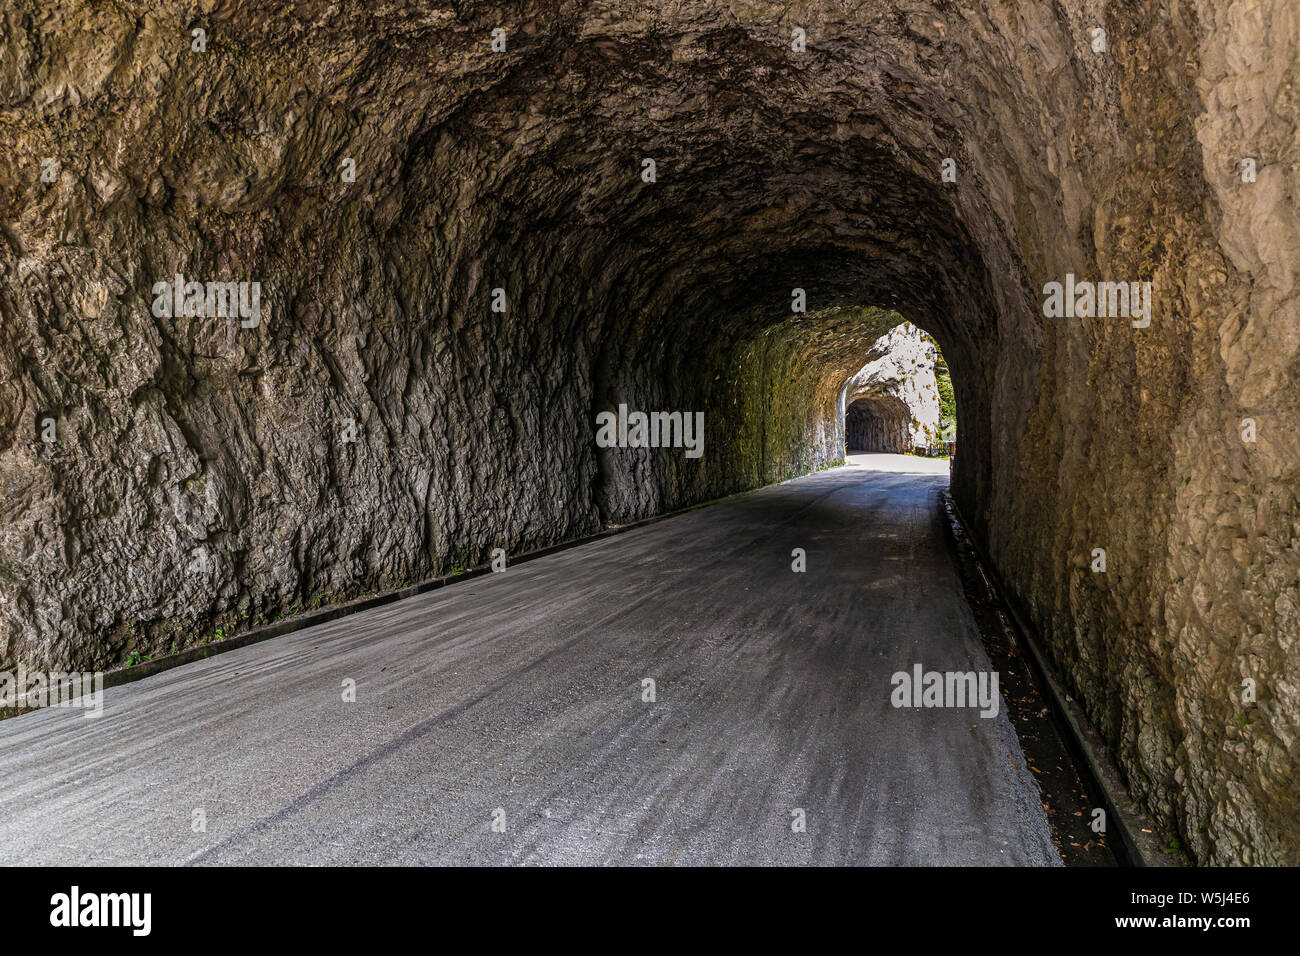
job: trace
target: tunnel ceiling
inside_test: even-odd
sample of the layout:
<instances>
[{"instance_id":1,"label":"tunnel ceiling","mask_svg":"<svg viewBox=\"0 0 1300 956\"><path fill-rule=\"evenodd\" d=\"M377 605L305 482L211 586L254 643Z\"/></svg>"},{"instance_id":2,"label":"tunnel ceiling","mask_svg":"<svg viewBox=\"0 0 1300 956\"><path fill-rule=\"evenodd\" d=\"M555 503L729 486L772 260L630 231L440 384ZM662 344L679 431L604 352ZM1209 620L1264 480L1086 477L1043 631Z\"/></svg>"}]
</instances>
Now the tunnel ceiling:
<instances>
[{"instance_id":1,"label":"tunnel ceiling","mask_svg":"<svg viewBox=\"0 0 1300 956\"><path fill-rule=\"evenodd\" d=\"M1145 806L1201 860L1298 861L1294 782L1300 758L1297 443L1297 27L1287 0L1224 5L1207 2L517 3L15 2L0 15L0 389L0 477L8 500L0 540L0 663L107 665L277 616L482 561L495 546L515 553L832 464L844 453L843 387L880 335L906 318L935 335L951 368L962 422L952 493ZM594 446L592 416L615 406L705 412L704 456ZM1109 317L1044 318L1040 289L1070 273L1089 280L1152 281L1156 303L1148 329ZM260 282L259 324L152 314L152 287L180 272L192 280ZM1243 156L1259 158L1260 179L1247 187L1237 171ZM1247 676L1261 688L1246 714L1237 692ZM1107 550L1108 574L1089 572L1094 549ZM805 290L807 312L791 311L793 289Z\"/></svg>"}]
</instances>

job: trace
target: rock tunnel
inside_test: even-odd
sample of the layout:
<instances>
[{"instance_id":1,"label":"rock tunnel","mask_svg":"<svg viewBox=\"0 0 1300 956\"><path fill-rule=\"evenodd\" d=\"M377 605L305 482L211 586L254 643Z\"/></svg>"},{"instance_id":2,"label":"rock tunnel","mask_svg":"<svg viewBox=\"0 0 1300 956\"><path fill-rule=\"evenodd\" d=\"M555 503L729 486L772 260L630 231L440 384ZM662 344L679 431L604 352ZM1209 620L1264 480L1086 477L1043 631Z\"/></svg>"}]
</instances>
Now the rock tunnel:
<instances>
[{"instance_id":1,"label":"rock tunnel","mask_svg":"<svg viewBox=\"0 0 1300 956\"><path fill-rule=\"evenodd\" d=\"M0 474L5 488L0 546L0 654L9 665L104 667L323 604L541 547L827 467L844 457L844 386L879 336L906 319L934 336L948 361L962 418L951 493L1008 589L1114 755L1135 798L1201 862L1300 863L1300 516L1297 264L1300 260L1297 10L1287 2L868 2L852 4L545 2L339 5L307 1L19 2L0 16L0 237ZM704 412L704 454L609 453L592 442L594 416L620 407ZM1150 317L1045 314L1043 289L1070 280L1151 284ZM154 308L160 283L257 282L258 314L228 317Z\"/></svg>"},{"instance_id":2,"label":"rock tunnel","mask_svg":"<svg viewBox=\"0 0 1300 956\"><path fill-rule=\"evenodd\" d=\"M845 409L846 448L850 450L898 453L910 450L912 443L909 427L910 419L909 408L903 401L893 396L883 396L875 398L859 398Z\"/></svg>"}]
</instances>

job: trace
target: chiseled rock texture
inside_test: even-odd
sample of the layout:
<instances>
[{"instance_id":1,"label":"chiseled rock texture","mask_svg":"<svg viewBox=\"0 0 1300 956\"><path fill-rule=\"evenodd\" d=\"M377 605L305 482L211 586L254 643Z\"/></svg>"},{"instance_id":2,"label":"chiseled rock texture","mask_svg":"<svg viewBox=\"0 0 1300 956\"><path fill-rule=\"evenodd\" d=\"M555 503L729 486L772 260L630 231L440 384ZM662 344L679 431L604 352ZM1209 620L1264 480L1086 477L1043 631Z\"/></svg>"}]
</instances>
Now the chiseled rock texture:
<instances>
[{"instance_id":1,"label":"chiseled rock texture","mask_svg":"<svg viewBox=\"0 0 1300 956\"><path fill-rule=\"evenodd\" d=\"M845 384L900 315L935 335L952 370L961 420L953 494L1157 824L1201 862L1300 863L1300 515L1298 9L1292 0L766 3L524 0L500 5L290 0L9 0L0 12L0 621L0 660L38 665L108 666L324 602L483 561L495 546L513 553L829 464L842 457ZM617 407L706 412L706 453L595 448L594 414ZM1149 328L1118 318L1044 318L1040 290L1069 273L1086 280L1152 281L1156 298ZM262 322L152 315L151 286L180 272L190 279L261 282ZM794 288L806 290L808 312L791 312ZM1093 549L1107 550L1107 572L1091 571ZM1257 160L1256 182L1242 182L1243 158Z\"/></svg>"},{"instance_id":2,"label":"chiseled rock texture","mask_svg":"<svg viewBox=\"0 0 1300 956\"><path fill-rule=\"evenodd\" d=\"M924 447L938 442L940 421L939 393L934 370L937 353L920 329L907 321L893 328L872 345L872 354L877 356L851 377L846 388L845 436L847 448L878 452L904 453L916 446Z\"/></svg>"}]
</instances>

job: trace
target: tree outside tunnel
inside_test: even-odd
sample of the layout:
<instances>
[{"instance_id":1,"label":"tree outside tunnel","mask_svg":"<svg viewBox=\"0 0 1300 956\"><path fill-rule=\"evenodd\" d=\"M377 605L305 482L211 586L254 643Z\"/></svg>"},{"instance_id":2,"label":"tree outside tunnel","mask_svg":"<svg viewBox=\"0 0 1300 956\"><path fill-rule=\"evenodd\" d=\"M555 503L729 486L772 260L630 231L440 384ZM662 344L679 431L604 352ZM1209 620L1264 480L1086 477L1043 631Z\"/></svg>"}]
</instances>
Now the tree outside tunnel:
<instances>
[{"instance_id":1,"label":"tree outside tunnel","mask_svg":"<svg viewBox=\"0 0 1300 956\"><path fill-rule=\"evenodd\" d=\"M952 498L1143 806L1202 863L1300 863L1300 633L1298 309L1296 30L1289 2L1062 3L658 4L516 2L499 8L380 4L360 9L243 0L203 6L204 49L190 45L193 4L63 2L2 19L0 218L0 466L8 502L0 544L0 663L94 669L460 568L828 467L844 458L846 386L874 342L907 319L940 344L960 417ZM595 419L622 406L704 414L704 454L597 446ZM258 325L199 310L153 315L151 289L178 274L200 283L257 283ZM1098 307L1104 295L1045 309L1045 288L1081 288L1074 280L1149 290L1147 323Z\"/></svg>"},{"instance_id":2,"label":"tree outside tunnel","mask_svg":"<svg viewBox=\"0 0 1300 956\"><path fill-rule=\"evenodd\" d=\"M935 385L939 409L938 441L946 446L955 446L957 429L957 405L950 371L938 345L931 337L931 341L934 351L934 373L936 381Z\"/></svg>"}]
</instances>

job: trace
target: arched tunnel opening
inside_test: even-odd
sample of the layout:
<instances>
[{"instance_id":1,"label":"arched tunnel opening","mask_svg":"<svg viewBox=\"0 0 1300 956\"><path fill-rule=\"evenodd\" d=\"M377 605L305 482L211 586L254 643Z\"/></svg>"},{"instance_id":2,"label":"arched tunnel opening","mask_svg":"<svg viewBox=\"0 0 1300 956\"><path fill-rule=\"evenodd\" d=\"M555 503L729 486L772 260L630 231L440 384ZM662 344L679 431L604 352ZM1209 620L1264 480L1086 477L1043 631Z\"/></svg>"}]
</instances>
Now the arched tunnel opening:
<instances>
[{"instance_id":1,"label":"arched tunnel opening","mask_svg":"<svg viewBox=\"0 0 1300 956\"><path fill-rule=\"evenodd\" d=\"M882 544L937 531L942 487L1013 617L1113 767L1126 801L1188 862L1227 864L1300 863L1300 595L1296 251L1299 247L1295 16L1282 3L871 3L856 5L558 3L372 5L358 11L297 2L100 5L64 0L59 17L0 16L0 144L13 160L0 175L0 469L7 495L0 546L0 669L122 671L185 658L331 608L513 567L516 559L760 488L767 531L742 552L753 562L849 569L808 539L786 540L798 487L816 488L826 524L885 520L871 496L847 490L846 450L905 454L919 444L907 403L853 383L880 343L911 328L951 373L945 425L926 441L956 454L920 479L927 525L889 530ZM641 558L682 572L686 535ZM579 625L561 609L528 624L546 635ZM610 583L610 606L636 608L636 584ZM853 580L864 603L896 570ZM546 582L551 594L582 591L578 573ZM847 636L855 626L826 611L826 628Z\"/></svg>"},{"instance_id":2,"label":"arched tunnel opening","mask_svg":"<svg viewBox=\"0 0 1300 956\"><path fill-rule=\"evenodd\" d=\"M901 453L911 450L912 440L909 427L911 416L907 404L897 397L887 395L876 398L858 398L847 408L845 420L846 444L848 450Z\"/></svg>"},{"instance_id":3,"label":"arched tunnel opening","mask_svg":"<svg viewBox=\"0 0 1300 956\"><path fill-rule=\"evenodd\" d=\"M950 370L934 338L905 322L871 345L871 358L844 386L844 429L846 452L911 453L948 458L956 448L957 412Z\"/></svg>"}]
</instances>

